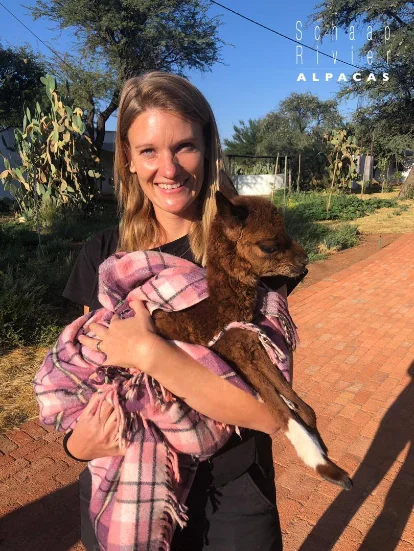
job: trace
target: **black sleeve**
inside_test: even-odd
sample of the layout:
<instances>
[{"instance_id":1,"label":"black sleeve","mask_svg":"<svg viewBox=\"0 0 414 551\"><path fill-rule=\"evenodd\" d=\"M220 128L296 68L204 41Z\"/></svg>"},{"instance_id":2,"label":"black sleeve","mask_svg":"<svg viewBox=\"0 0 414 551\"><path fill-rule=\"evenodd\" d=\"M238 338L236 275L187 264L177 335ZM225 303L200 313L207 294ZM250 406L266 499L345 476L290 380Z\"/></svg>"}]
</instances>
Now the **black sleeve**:
<instances>
[{"instance_id":1,"label":"black sleeve","mask_svg":"<svg viewBox=\"0 0 414 551\"><path fill-rule=\"evenodd\" d=\"M295 277L277 276L263 277L262 280L265 284L271 288L271 289L276 290L285 284L287 287L287 295L289 295L295 288L304 278L308 274L308 269L304 268L306 269L300 275Z\"/></svg>"},{"instance_id":2,"label":"black sleeve","mask_svg":"<svg viewBox=\"0 0 414 551\"><path fill-rule=\"evenodd\" d=\"M95 236L83 246L76 261L63 292L63 296L74 302L93 308L94 296L96 292L96 287L98 275L98 269L100 262L99 254L100 250L99 243L99 239Z\"/></svg>"}]
</instances>

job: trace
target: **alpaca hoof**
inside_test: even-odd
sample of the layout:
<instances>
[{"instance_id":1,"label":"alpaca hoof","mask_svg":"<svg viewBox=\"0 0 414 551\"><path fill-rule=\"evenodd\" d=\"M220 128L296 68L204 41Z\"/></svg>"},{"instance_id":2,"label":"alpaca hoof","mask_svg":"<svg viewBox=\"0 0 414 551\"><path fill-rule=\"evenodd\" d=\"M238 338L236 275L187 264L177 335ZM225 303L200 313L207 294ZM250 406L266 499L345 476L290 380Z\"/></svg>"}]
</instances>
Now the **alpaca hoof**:
<instances>
[{"instance_id":1,"label":"alpaca hoof","mask_svg":"<svg viewBox=\"0 0 414 551\"><path fill-rule=\"evenodd\" d=\"M328 459L328 462L317 466L316 470L321 477L325 480L333 484L337 485L341 487L345 490L351 490L353 486L353 482L347 473Z\"/></svg>"}]
</instances>

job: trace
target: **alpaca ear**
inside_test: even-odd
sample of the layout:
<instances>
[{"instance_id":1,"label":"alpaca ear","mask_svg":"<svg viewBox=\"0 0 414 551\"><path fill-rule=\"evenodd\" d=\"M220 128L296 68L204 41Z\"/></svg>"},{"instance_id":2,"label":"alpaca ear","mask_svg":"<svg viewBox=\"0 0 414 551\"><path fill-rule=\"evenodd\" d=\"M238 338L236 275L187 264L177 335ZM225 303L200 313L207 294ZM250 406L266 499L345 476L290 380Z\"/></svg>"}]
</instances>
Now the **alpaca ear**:
<instances>
[{"instance_id":1,"label":"alpaca ear","mask_svg":"<svg viewBox=\"0 0 414 551\"><path fill-rule=\"evenodd\" d=\"M232 203L224 194L219 191L216 191L215 195L218 214L230 227L239 226L243 224L246 219L248 215L248 211L247 207L243 206L237 206Z\"/></svg>"}]
</instances>

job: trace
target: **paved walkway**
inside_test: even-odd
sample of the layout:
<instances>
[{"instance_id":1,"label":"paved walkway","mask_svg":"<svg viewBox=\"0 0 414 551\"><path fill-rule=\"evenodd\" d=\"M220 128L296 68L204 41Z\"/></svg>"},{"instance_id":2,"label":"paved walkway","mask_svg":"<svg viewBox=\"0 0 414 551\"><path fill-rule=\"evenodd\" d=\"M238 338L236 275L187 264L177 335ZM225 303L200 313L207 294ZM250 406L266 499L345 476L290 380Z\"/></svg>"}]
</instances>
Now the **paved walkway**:
<instances>
[{"instance_id":1,"label":"paved walkway","mask_svg":"<svg viewBox=\"0 0 414 551\"><path fill-rule=\"evenodd\" d=\"M402 237L384 249L351 267L294 294L290 300L291 310L299 329L302 343L296 355L294 385L317 411L320 430L334 459L353 474L354 490L344 493L316 477L313 472L298 462L291 448L282 437L276 437L274 443L279 507L286 551L375 551L414 551L414 519L411 515L414 498L414 456L412 442L414 430L414 282L414 234ZM6 551L80 551L76 477L83 466L68 459L61 448L61 436L46 430L33 421L0 438L0 549Z\"/></svg>"},{"instance_id":2,"label":"paved walkway","mask_svg":"<svg viewBox=\"0 0 414 551\"><path fill-rule=\"evenodd\" d=\"M323 551L333 549L337 551L403 551L414 550L414 519L412 512L414 501L414 384L414 234L402 237L384 249L364 260L292 296L290 306L302 343L296 355L294 383L302 395L316 410L321 433L330 450L331 457L353 474L354 490L345 493L314 476L313 472L299 464L292 450L281 438L274 441L278 496L286 551Z\"/></svg>"}]
</instances>

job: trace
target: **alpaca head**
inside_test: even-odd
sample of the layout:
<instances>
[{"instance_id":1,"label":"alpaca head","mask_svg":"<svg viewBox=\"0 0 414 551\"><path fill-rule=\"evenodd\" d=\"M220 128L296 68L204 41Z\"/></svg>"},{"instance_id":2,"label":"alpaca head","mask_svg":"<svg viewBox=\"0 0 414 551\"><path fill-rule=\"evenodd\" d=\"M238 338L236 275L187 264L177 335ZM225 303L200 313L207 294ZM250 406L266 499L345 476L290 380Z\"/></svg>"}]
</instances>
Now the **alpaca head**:
<instances>
[{"instance_id":1,"label":"alpaca head","mask_svg":"<svg viewBox=\"0 0 414 551\"><path fill-rule=\"evenodd\" d=\"M251 273L258 278L277 275L293 277L302 273L308 261L307 254L301 246L290 238L286 231L282 213L266 198L258 197L234 196L230 202L220 191L216 192L217 212L214 226L220 230L231 244L235 254L243 260L242 265L247 266ZM238 263L234 263L236 268Z\"/></svg>"}]
</instances>

